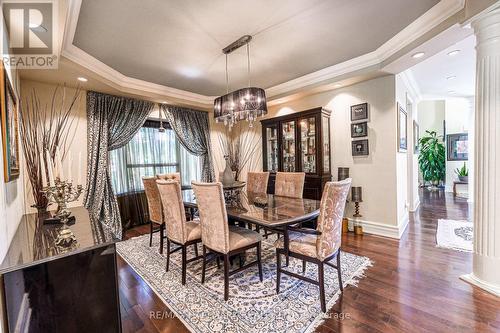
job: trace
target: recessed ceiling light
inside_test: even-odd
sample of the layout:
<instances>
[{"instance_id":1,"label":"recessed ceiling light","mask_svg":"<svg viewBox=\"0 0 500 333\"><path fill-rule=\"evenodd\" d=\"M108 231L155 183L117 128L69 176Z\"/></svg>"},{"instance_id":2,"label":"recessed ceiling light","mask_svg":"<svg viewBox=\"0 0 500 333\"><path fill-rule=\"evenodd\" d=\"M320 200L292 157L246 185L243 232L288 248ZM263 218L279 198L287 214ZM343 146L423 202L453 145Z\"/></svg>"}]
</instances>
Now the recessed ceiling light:
<instances>
[{"instance_id":1,"label":"recessed ceiling light","mask_svg":"<svg viewBox=\"0 0 500 333\"><path fill-rule=\"evenodd\" d=\"M161 104L167 104L167 102L166 101L162 101Z\"/></svg>"},{"instance_id":2,"label":"recessed ceiling light","mask_svg":"<svg viewBox=\"0 0 500 333\"><path fill-rule=\"evenodd\" d=\"M336 88L342 87L342 84L338 83L333 86Z\"/></svg>"},{"instance_id":3,"label":"recessed ceiling light","mask_svg":"<svg viewBox=\"0 0 500 333\"><path fill-rule=\"evenodd\" d=\"M424 52L419 52L412 55L412 57L416 59L423 57L425 54Z\"/></svg>"},{"instance_id":4,"label":"recessed ceiling light","mask_svg":"<svg viewBox=\"0 0 500 333\"><path fill-rule=\"evenodd\" d=\"M457 55L460 51L461 50L453 50L447 53L449 57L450 56L454 56Z\"/></svg>"},{"instance_id":5,"label":"recessed ceiling light","mask_svg":"<svg viewBox=\"0 0 500 333\"><path fill-rule=\"evenodd\" d=\"M453 94L457 93L453 90L448 91L449 94Z\"/></svg>"},{"instance_id":6,"label":"recessed ceiling light","mask_svg":"<svg viewBox=\"0 0 500 333\"><path fill-rule=\"evenodd\" d=\"M82 82L86 82L89 80L83 77L78 77L77 80Z\"/></svg>"},{"instance_id":7,"label":"recessed ceiling light","mask_svg":"<svg viewBox=\"0 0 500 333\"><path fill-rule=\"evenodd\" d=\"M456 79L456 76L452 75L453 76L449 76L445 79L450 80Z\"/></svg>"}]
</instances>

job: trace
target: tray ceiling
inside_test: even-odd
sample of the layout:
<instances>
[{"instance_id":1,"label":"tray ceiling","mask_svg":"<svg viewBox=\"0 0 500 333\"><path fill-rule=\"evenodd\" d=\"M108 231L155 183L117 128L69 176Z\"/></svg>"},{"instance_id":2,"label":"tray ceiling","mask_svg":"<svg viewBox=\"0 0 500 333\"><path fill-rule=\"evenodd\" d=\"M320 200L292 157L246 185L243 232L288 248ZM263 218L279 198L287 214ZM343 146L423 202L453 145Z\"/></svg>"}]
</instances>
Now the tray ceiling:
<instances>
[{"instance_id":1,"label":"tray ceiling","mask_svg":"<svg viewBox=\"0 0 500 333\"><path fill-rule=\"evenodd\" d=\"M83 0L74 37L73 44L87 53L126 76L162 85L209 96L225 94L225 58L221 51L223 47L245 34L250 34L254 36L250 46L252 72L252 85L268 88L329 66L335 65L375 50L436 4L439 0L318 0L186 1ZM239 49L229 56L230 90L247 85L246 49Z\"/></svg>"}]
</instances>

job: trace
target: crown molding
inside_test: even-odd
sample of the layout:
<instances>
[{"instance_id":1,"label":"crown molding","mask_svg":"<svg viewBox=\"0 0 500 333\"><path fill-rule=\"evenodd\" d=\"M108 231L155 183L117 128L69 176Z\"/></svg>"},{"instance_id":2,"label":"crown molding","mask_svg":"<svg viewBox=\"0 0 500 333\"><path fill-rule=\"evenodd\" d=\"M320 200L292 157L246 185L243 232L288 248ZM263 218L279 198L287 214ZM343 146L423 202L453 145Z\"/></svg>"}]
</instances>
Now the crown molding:
<instances>
[{"instance_id":1,"label":"crown molding","mask_svg":"<svg viewBox=\"0 0 500 333\"><path fill-rule=\"evenodd\" d=\"M401 79L408 89L410 94L414 99L413 103L417 103L422 100L422 95L418 83L414 77L413 73L411 69L407 69L409 70L403 71L400 75Z\"/></svg>"},{"instance_id":2,"label":"crown molding","mask_svg":"<svg viewBox=\"0 0 500 333\"><path fill-rule=\"evenodd\" d=\"M266 95L270 101L301 89L305 89L334 81L368 68L372 70L381 69L384 61L437 26L444 21L464 8L466 0L442 0L437 4L381 46L374 51L338 64L316 71L266 89ZM168 99L211 106L216 96L206 96L126 76L95 58L74 45L73 41L78 21L82 0L69 0L68 12L66 18L61 55L95 73L101 81L121 91L139 95L144 93L163 96Z\"/></svg>"},{"instance_id":3,"label":"crown molding","mask_svg":"<svg viewBox=\"0 0 500 333\"><path fill-rule=\"evenodd\" d=\"M166 97L166 99L173 99L200 104L212 105L215 97L211 96L207 96L190 92L126 76L77 47L73 43L79 16L82 0L70 0L64 33L61 55L83 67L84 67L98 75L106 83L115 88L121 91L134 94L141 94L145 92L149 94L161 95Z\"/></svg>"}]
</instances>

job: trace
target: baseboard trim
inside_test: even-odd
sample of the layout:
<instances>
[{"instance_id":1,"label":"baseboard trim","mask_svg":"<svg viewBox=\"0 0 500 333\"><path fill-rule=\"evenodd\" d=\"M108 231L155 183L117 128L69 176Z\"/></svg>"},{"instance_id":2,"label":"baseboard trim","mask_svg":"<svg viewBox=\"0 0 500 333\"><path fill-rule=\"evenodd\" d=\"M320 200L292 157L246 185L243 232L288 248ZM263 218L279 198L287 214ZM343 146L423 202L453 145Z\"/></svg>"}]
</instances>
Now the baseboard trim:
<instances>
[{"instance_id":1,"label":"baseboard trim","mask_svg":"<svg viewBox=\"0 0 500 333\"><path fill-rule=\"evenodd\" d=\"M469 273L471 274L467 274L460 276L460 279L464 280L464 281L482 289L498 297L500 297L500 287L494 286L481 280L476 277L475 277L473 273Z\"/></svg>"},{"instance_id":2,"label":"baseboard trim","mask_svg":"<svg viewBox=\"0 0 500 333\"><path fill-rule=\"evenodd\" d=\"M411 206L410 212L415 212L418 208L420 205L420 201L418 197L417 198L414 202L412 208Z\"/></svg>"},{"instance_id":3,"label":"baseboard trim","mask_svg":"<svg viewBox=\"0 0 500 333\"><path fill-rule=\"evenodd\" d=\"M354 224L362 225L364 233L376 235L396 239L400 239L408 224L408 218L404 220L400 226L389 225L376 222L352 218L348 218L349 224L349 230L353 230Z\"/></svg>"}]
</instances>

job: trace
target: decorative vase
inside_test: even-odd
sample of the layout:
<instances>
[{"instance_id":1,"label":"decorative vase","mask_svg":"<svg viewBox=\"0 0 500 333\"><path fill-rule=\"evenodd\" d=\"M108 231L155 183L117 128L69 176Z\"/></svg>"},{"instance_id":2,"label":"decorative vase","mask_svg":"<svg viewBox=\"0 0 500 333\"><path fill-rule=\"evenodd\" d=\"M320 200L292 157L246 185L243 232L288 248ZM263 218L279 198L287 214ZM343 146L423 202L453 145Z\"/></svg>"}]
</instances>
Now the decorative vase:
<instances>
[{"instance_id":1,"label":"decorative vase","mask_svg":"<svg viewBox=\"0 0 500 333\"><path fill-rule=\"evenodd\" d=\"M468 176L459 176L459 180L462 182L464 182L468 183Z\"/></svg>"},{"instance_id":2,"label":"decorative vase","mask_svg":"<svg viewBox=\"0 0 500 333\"><path fill-rule=\"evenodd\" d=\"M234 177L233 173L229 164L229 161L228 156L225 156L226 164L222 177L222 184L224 185L228 185L233 184L235 180Z\"/></svg>"}]
</instances>

